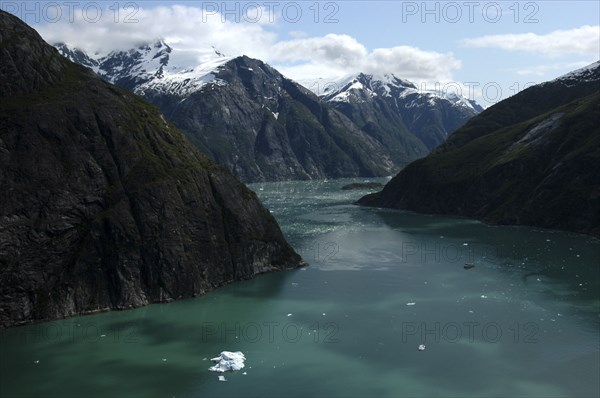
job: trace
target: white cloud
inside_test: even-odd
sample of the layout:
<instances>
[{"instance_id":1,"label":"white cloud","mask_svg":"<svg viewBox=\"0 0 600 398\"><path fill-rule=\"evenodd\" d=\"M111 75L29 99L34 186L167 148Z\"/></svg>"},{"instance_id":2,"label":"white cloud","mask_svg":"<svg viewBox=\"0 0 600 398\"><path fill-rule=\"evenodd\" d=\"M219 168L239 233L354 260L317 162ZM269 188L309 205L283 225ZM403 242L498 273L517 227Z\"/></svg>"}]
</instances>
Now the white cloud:
<instances>
[{"instance_id":1,"label":"white cloud","mask_svg":"<svg viewBox=\"0 0 600 398\"><path fill-rule=\"evenodd\" d=\"M327 36L302 39L297 39L279 42L272 47L272 58L281 61L305 61L322 62L328 64L336 64L340 66L355 65L367 56L368 52L366 48L355 39L347 35L328 34Z\"/></svg>"},{"instance_id":2,"label":"white cloud","mask_svg":"<svg viewBox=\"0 0 600 398\"><path fill-rule=\"evenodd\" d=\"M295 39L299 39L309 37L308 33L303 31L295 30L291 31L289 31L288 34L291 37Z\"/></svg>"},{"instance_id":3,"label":"white cloud","mask_svg":"<svg viewBox=\"0 0 600 398\"><path fill-rule=\"evenodd\" d=\"M223 21L220 14L213 12L208 13L197 7L176 5L167 7L162 6L148 9L140 9L136 15L137 23L115 23L111 11L97 23L87 22L80 13L75 13L75 20L37 26L38 31L49 43L64 42L92 53L106 53L112 50L124 50L162 38L179 51L206 50L214 46L224 53L231 56L244 54L267 62L295 80L317 77L338 77L345 74L361 72L374 73L393 73L400 77L420 81L451 81L452 72L460 68L461 64L451 53L439 53L406 46L369 50L355 38L347 35L329 34L318 37L305 37L305 32L290 32L292 40L281 40L272 29L277 27L277 23L256 23ZM277 18L262 18L271 21Z\"/></svg>"},{"instance_id":4,"label":"white cloud","mask_svg":"<svg viewBox=\"0 0 600 398\"><path fill-rule=\"evenodd\" d=\"M366 47L355 39L346 35L328 34L327 36L278 42L272 47L271 59L276 62L300 62L301 64L283 68L293 76L312 77L330 77L357 72L374 73L393 73L402 78L418 80L441 81L447 81L451 79L452 71L459 69L462 64L449 53L444 54L430 51L424 51L414 47L406 46L401 46L389 48L380 48L369 52Z\"/></svg>"},{"instance_id":5,"label":"white cloud","mask_svg":"<svg viewBox=\"0 0 600 398\"><path fill-rule=\"evenodd\" d=\"M109 10L105 12L103 17L96 23L87 22L82 13L74 13L74 21L62 20L58 23L50 23L36 27L44 39L50 43L63 42L90 52L106 53L113 50L125 50L162 37L180 49L209 48L213 45L226 53L234 54L243 53L272 44L276 38L275 34L265 29L262 23L236 23L228 21L223 22L220 14L204 12L201 8L175 5L170 7L157 7L149 9L140 8L134 18L139 22L133 23L115 22L113 13Z\"/></svg>"},{"instance_id":6,"label":"white cloud","mask_svg":"<svg viewBox=\"0 0 600 398\"><path fill-rule=\"evenodd\" d=\"M451 80L452 71L460 69L462 63L458 60L450 53L441 53L421 50L417 48L408 46L399 46L397 47L376 49L371 53L366 61L363 70L369 73L375 73L401 71L400 77L409 79L445 82Z\"/></svg>"},{"instance_id":7,"label":"white cloud","mask_svg":"<svg viewBox=\"0 0 600 398\"><path fill-rule=\"evenodd\" d=\"M484 48L497 48L509 51L523 51L527 52L540 53L551 56L556 56L570 54L587 54L597 56L600 52L600 25L592 26L587 25L568 30L558 30L544 35L540 35L533 33L493 35L465 39L461 42L465 47Z\"/></svg>"}]
</instances>

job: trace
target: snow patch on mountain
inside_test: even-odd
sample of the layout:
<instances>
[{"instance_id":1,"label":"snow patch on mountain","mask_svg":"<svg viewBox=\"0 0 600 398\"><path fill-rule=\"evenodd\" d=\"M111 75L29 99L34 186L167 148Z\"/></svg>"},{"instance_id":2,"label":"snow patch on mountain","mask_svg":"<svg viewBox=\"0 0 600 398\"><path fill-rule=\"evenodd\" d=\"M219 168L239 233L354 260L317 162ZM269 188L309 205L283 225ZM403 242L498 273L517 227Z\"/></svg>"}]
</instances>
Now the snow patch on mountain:
<instances>
[{"instance_id":1,"label":"snow patch on mountain","mask_svg":"<svg viewBox=\"0 0 600 398\"><path fill-rule=\"evenodd\" d=\"M569 81L586 82L596 81L600 80L600 61L596 61L596 62L579 69L572 71L553 80L542 84L545 84L558 81L563 82L567 85L569 85Z\"/></svg>"},{"instance_id":2,"label":"snow patch on mountain","mask_svg":"<svg viewBox=\"0 0 600 398\"><path fill-rule=\"evenodd\" d=\"M150 91L163 94L175 95L184 97L201 89L208 84L225 85L225 81L218 79L216 76L220 67L235 58L226 56L215 48L204 50L187 50L173 49L161 39L151 44L145 45L126 51L114 51L105 56L91 56L80 50L61 43L55 45L61 54L75 62L88 66L98 74L112 83L116 83L126 80L132 82L134 92L142 95Z\"/></svg>"},{"instance_id":3,"label":"snow patch on mountain","mask_svg":"<svg viewBox=\"0 0 600 398\"><path fill-rule=\"evenodd\" d=\"M438 100L447 100L455 106L467 108L477 113L483 110L476 102L452 91L424 89L418 87L412 82L399 78L392 74L360 74L348 75L334 79L317 79L300 81L299 83L306 87L319 96L330 102L362 102L364 96L371 97L379 96L406 100L405 107L408 108L426 106L436 106Z\"/></svg>"}]
</instances>

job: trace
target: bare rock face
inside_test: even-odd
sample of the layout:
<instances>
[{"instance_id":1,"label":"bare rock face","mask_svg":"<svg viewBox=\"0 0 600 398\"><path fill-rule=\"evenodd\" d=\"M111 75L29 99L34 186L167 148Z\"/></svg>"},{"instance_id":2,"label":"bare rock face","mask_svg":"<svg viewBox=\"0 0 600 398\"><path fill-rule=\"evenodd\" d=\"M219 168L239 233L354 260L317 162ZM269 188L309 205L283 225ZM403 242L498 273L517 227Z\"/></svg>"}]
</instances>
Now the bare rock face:
<instances>
[{"instance_id":1,"label":"bare rock face","mask_svg":"<svg viewBox=\"0 0 600 398\"><path fill-rule=\"evenodd\" d=\"M243 180L248 182L263 181L319 179L364 176L386 176L400 168L384 144L357 127L352 121L320 100L315 94L285 77L268 65L258 60L243 56L233 59L220 67L215 77L226 84L218 85L208 85L199 91L183 97L155 89L145 89L143 94L146 99L158 106L168 119L178 126L192 142Z\"/></svg>"},{"instance_id":2,"label":"bare rock face","mask_svg":"<svg viewBox=\"0 0 600 398\"><path fill-rule=\"evenodd\" d=\"M260 273L301 266L301 259L286 242L276 222L254 194L224 169L213 164L164 119L156 109L139 98L103 81L88 70L63 58L34 31L14 16L0 11L0 193L0 327L4 327L109 309L120 309L199 295L223 284L252 277Z\"/></svg>"},{"instance_id":3,"label":"bare rock face","mask_svg":"<svg viewBox=\"0 0 600 398\"><path fill-rule=\"evenodd\" d=\"M289 79L262 61L243 56L225 57L217 51L198 65L183 65L186 61L177 58L177 52L161 40L126 51L114 51L98 59L66 44L55 44L62 55L82 65L90 67L106 80L140 95L159 108L167 120L175 124L193 144L244 181L249 182L261 181L298 180L364 176L369 177L390 175L406 163L405 157L391 152L386 142L357 127L350 119L327 104L310 91Z\"/></svg>"}]
</instances>

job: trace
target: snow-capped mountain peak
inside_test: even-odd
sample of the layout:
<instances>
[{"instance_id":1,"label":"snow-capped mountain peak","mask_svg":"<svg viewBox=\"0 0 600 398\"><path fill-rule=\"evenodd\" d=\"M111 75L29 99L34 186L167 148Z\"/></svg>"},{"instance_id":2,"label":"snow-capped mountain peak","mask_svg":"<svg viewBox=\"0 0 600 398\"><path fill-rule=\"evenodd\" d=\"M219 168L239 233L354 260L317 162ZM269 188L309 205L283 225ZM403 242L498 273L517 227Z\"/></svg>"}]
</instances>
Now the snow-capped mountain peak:
<instances>
[{"instance_id":1,"label":"snow-capped mountain peak","mask_svg":"<svg viewBox=\"0 0 600 398\"><path fill-rule=\"evenodd\" d=\"M463 107L477 113L484 109L474 101L454 92L434 89L420 88L411 81L399 78L392 74L372 74L360 73L346 76L335 79L318 79L302 81L301 83L328 102L362 102L377 96L397 100L402 99L411 101L405 101L404 106L408 108L428 105L434 107L439 100L448 101L454 106Z\"/></svg>"},{"instance_id":2,"label":"snow-capped mountain peak","mask_svg":"<svg viewBox=\"0 0 600 398\"><path fill-rule=\"evenodd\" d=\"M470 118L484 110L477 103L454 92L445 92L436 86L432 90L427 87L418 87L415 83L398 77L391 73L379 74L358 73L341 77L337 79L322 79L306 80L300 82L332 106L369 131L376 131L379 136L395 137L403 131L409 131L422 141L427 149L431 150L444 141L452 132L465 123Z\"/></svg>"},{"instance_id":3,"label":"snow-capped mountain peak","mask_svg":"<svg viewBox=\"0 0 600 398\"><path fill-rule=\"evenodd\" d=\"M556 82L560 81L567 85L571 85L570 82L587 82L596 81L600 80L600 60L579 69L572 71L553 80L546 83Z\"/></svg>"},{"instance_id":4,"label":"snow-capped mountain peak","mask_svg":"<svg viewBox=\"0 0 600 398\"><path fill-rule=\"evenodd\" d=\"M228 57L214 47L203 50L196 50L174 49L161 39L128 50L114 51L105 56L91 56L83 51L61 43L54 45L62 54L73 61L89 67L109 81L131 89L138 94L143 94L150 90L158 93L175 95L183 97L201 89L208 84L226 84L222 80L216 79L217 70L235 57Z\"/></svg>"},{"instance_id":5,"label":"snow-capped mountain peak","mask_svg":"<svg viewBox=\"0 0 600 398\"><path fill-rule=\"evenodd\" d=\"M222 57L226 57L226 55L219 50L214 46L212 46L212 48L217 56Z\"/></svg>"}]
</instances>

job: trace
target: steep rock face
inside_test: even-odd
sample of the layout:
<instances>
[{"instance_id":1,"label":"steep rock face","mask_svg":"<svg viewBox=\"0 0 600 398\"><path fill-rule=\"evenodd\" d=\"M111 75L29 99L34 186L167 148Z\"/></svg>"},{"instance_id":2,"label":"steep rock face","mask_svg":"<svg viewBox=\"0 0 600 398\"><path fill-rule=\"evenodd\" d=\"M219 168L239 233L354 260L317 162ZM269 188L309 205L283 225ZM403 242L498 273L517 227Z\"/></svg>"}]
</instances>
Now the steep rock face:
<instances>
[{"instance_id":1,"label":"steep rock face","mask_svg":"<svg viewBox=\"0 0 600 398\"><path fill-rule=\"evenodd\" d=\"M51 319L109 309L119 309L199 295L228 282L249 278L263 272L292 268L301 264L301 259L285 241L276 222L253 193L221 167L215 165L196 149L152 107L139 98L103 81L88 70L67 60L16 17L0 11L0 201L0 327Z\"/></svg>"},{"instance_id":2,"label":"steep rock face","mask_svg":"<svg viewBox=\"0 0 600 398\"><path fill-rule=\"evenodd\" d=\"M388 151L387 144L359 128L341 113L333 109L308 90L283 76L273 68L260 61L246 57L225 57L216 50L196 55L201 60L192 66L189 56L172 49L161 40L153 44L126 51L115 52L96 60L63 44L55 45L64 56L89 67L108 80L143 96L161 110L167 119L181 129L191 141L219 163L225 166L244 181L264 181L390 175L407 162Z\"/></svg>"},{"instance_id":3,"label":"steep rock face","mask_svg":"<svg viewBox=\"0 0 600 398\"><path fill-rule=\"evenodd\" d=\"M284 77L275 70L260 61L245 57L238 57L220 67L214 78L227 83L220 85L207 85L201 90L183 98L176 97L161 90L146 89L143 94L159 108L184 131L191 141L211 155L218 162L224 165L245 181L266 181L294 179L313 179L387 175L397 168L388 151L382 144L359 129L345 116L323 104L314 94Z\"/></svg>"},{"instance_id":4,"label":"steep rock face","mask_svg":"<svg viewBox=\"0 0 600 398\"><path fill-rule=\"evenodd\" d=\"M307 83L309 87L316 88L322 98L347 116L361 128L373 135L380 137L396 151L401 151L398 155L409 161L423 156L446 140L449 135L483 110L477 103L452 92L448 92L420 89L412 82L398 78L392 74L378 75L360 73L355 76L345 77L327 82L319 80Z\"/></svg>"},{"instance_id":5,"label":"steep rock face","mask_svg":"<svg viewBox=\"0 0 600 398\"><path fill-rule=\"evenodd\" d=\"M486 110L452 135L446 142L427 157L416 161L407 167L388 183L382 192L365 196L358 202L362 205L406 209L426 213L456 215L474 217L491 223L531 225L600 235L600 107L600 62L552 81L532 87Z\"/></svg>"}]
</instances>

